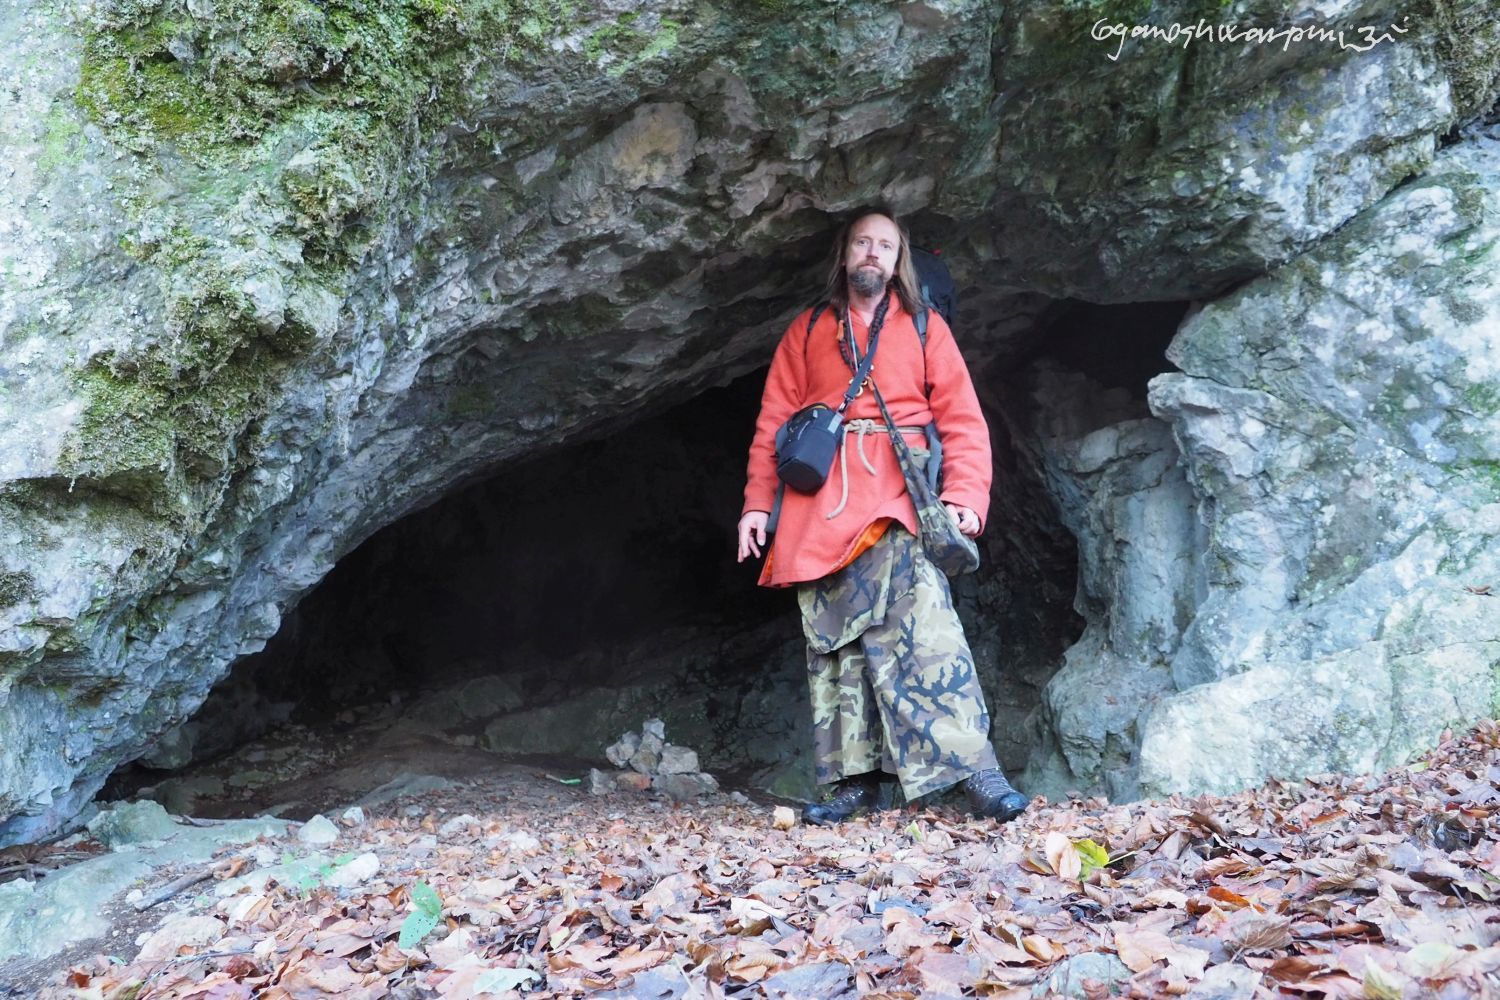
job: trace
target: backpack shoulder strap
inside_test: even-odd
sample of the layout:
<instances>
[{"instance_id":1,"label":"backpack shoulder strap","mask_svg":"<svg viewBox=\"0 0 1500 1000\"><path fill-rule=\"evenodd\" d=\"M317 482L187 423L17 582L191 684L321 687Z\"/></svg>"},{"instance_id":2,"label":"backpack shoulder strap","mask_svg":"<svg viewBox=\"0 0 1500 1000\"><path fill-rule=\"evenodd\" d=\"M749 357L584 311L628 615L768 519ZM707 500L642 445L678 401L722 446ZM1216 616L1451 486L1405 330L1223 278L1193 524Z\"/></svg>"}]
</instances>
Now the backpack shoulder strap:
<instances>
[{"instance_id":1,"label":"backpack shoulder strap","mask_svg":"<svg viewBox=\"0 0 1500 1000\"><path fill-rule=\"evenodd\" d=\"M924 379L924 394L930 397L931 385L927 373L927 364L925 351L927 340L929 306L926 299L927 289L924 284L922 291L923 299L916 314L913 318L919 338L921 354L923 359Z\"/></svg>"},{"instance_id":2,"label":"backpack shoulder strap","mask_svg":"<svg viewBox=\"0 0 1500 1000\"><path fill-rule=\"evenodd\" d=\"M810 313L807 325L807 334L810 335L814 327L823 314L828 308L830 303L826 301L822 301L817 304Z\"/></svg>"},{"instance_id":3,"label":"backpack shoulder strap","mask_svg":"<svg viewBox=\"0 0 1500 1000\"><path fill-rule=\"evenodd\" d=\"M805 339L804 340L804 364L807 356L807 350L813 329L830 304L828 301L821 301L812 309L807 322Z\"/></svg>"}]
</instances>

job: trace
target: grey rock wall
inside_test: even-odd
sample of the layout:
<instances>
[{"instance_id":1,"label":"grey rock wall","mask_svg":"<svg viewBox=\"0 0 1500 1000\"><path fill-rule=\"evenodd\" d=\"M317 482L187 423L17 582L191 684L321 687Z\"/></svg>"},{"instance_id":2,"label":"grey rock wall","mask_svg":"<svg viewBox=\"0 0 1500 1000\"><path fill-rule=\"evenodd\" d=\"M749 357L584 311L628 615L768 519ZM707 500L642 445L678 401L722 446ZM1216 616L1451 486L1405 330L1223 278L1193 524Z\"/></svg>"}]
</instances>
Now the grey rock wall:
<instances>
[{"instance_id":1,"label":"grey rock wall","mask_svg":"<svg viewBox=\"0 0 1500 1000\"><path fill-rule=\"evenodd\" d=\"M1090 624L1046 689L1029 777L1039 789L1102 788L1116 795L1236 790L1263 778L1394 767L1435 742L1446 727L1465 727L1500 710L1500 618L1492 588L1500 560L1500 286L1493 267L1500 233L1500 135L1483 126L1470 129L1426 170L1296 260L1204 307L1184 322L1167 354L1181 370L1151 380L1148 417L1126 405L1042 427L1062 516L1081 541L1078 609ZM1037 395L1048 401L1079 394L1063 375L1040 373Z\"/></svg>"},{"instance_id":2,"label":"grey rock wall","mask_svg":"<svg viewBox=\"0 0 1500 1000\"><path fill-rule=\"evenodd\" d=\"M532 0L504 18L485 0L439 5L307 5L104 2L86 7L34 0L0 10L8 178L0 190L4 293L0 313L0 844L37 837L63 825L112 770L189 716L235 658L262 647L290 606L365 536L460 484L646 406L684 397L762 362L780 325L812 293L805 277L833 213L882 197L944 229L963 278L1102 301L1211 295L1307 248L1432 162L1438 136L1493 103L1497 32L1481 5L1441 2L1400 42L1365 52L1310 46L1263 58L1132 45L1117 63L1086 35L1094 11L973 2L599 5L582 12ZM1246 637L1204 615L1173 661L1174 675L1208 681ZM1261 577L1231 569L1225 583L1261 602L1297 575L1284 565ZM1400 13L1384 3L1346 3L1333 14L1351 22L1387 21ZM1313 17L1313 6L1265 3L1234 10L1245 17ZM1417 410L1448 406L1441 393L1416 386ZM1198 8L1183 2L1152 15L1186 20ZM1191 422L1172 420L1188 453Z\"/></svg>"}]
</instances>

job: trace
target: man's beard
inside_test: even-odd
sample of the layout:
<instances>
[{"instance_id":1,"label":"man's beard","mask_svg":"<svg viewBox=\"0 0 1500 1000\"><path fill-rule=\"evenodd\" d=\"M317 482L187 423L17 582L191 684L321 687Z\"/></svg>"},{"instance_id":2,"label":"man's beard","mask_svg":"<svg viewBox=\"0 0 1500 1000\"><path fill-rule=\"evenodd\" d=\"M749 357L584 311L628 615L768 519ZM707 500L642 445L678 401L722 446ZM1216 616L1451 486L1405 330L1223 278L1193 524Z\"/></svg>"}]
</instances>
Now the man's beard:
<instances>
[{"instance_id":1,"label":"man's beard","mask_svg":"<svg viewBox=\"0 0 1500 1000\"><path fill-rule=\"evenodd\" d=\"M859 267L848 278L848 283L851 291L861 296L867 297L876 295L885 288L886 280L879 270L873 267Z\"/></svg>"}]
</instances>

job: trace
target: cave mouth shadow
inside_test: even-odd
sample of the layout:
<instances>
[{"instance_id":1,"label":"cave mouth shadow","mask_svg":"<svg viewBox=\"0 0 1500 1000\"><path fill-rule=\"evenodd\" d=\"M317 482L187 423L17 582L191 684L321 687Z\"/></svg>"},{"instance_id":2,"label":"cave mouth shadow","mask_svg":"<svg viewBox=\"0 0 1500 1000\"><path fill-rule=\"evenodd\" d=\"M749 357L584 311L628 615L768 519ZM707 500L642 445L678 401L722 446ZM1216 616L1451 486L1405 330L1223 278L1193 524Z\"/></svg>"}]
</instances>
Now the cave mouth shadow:
<instances>
[{"instance_id":1,"label":"cave mouth shadow","mask_svg":"<svg viewBox=\"0 0 1500 1000\"><path fill-rule=\"evenodd\" d=\"M466 746L514 755L557 755L602 762L604 746L653 715L667 719L669 740L697 749L705 767L760 788L799 790L806 784L809 714L800 630L790 593L757 587L758 564L734 562L734 531L742 501L745 456L764 382L764 368L589 440L577 441L466 485L375 533L349 554L291 611L262 651L240 659L183 729L187 737L176 758L159 753L118 772L107 793L152 786L172 768L226 754L281 725L324 732L415 713ZM996 444L997 488L983 570L953 588L991 705L996 751L1009 771L1025 762L1033 737L1026 725L1058 663L1083 626L1072 608L1077 552L1037 471L1031 432L1034 405L1018 382L1040 362L1083 373L1104 388L1143 401L1146 379L1167 367L1161 356L1184 305L1107 306L1059 302L1024 340L975 368Z\"/></svg>"}]
</instances>

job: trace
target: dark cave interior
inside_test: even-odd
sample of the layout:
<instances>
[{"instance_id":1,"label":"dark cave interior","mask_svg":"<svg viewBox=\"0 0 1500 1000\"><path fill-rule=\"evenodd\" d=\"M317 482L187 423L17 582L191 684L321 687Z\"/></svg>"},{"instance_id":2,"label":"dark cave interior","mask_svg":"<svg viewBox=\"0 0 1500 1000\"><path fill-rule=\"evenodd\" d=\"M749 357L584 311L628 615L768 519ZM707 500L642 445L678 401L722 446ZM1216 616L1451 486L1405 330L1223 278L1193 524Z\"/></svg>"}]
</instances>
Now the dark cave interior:
<instances>
[{"instance_id":1,"label":"dark cave interior","mask_svg":"<svg viewBox=\"0 0 1500 1000\"><path fill-rule=\"evenodd\" d=\"M757 716L740 713L771 672L793 680L777 696L795 701L799 629L792 595L756 587L757 565L735 563L733 548L748 443L765 375L763 369L593 437L504 468L377 532L349 554L290 612L263 651L243 658L210 695L197 719L193 758L210 759L283 722L325 727L363 703L406 704L428 692L483 676L517 677L518 711L566 704L584 690L628 684L654 685L699 702L708 719L729 735L705 749L706 761L732 767L736 727L755 725ZM1163 354L1187 304L1153 302L1115 307L1066 301L1048 310L1027 336L996 351L975 350L974 375L990 415L996 465L996 490L980 573L955 582L955 594L991 703L994 741L1007 768L1019 767L1028 748L1025 721L1083 622L1072 609L1077 554L1036 471L1035 449L1024 438L1030 422L1027 372L1039 362L1079 372L1104 389L1127 392L1145 414L1146 380L1169 367ZM162 773L137 762L115 777L139 785ZM537 725L553 725L567 714L538 717Z\"/></svg>"}]
</instances>

